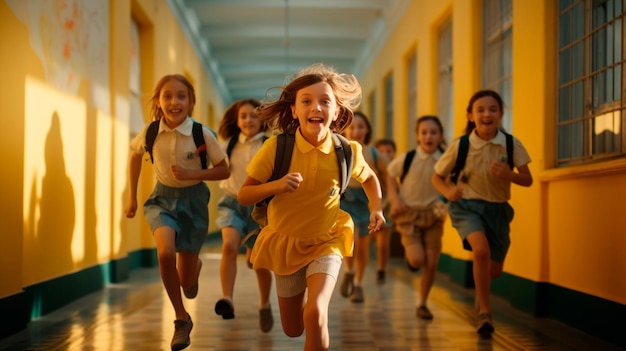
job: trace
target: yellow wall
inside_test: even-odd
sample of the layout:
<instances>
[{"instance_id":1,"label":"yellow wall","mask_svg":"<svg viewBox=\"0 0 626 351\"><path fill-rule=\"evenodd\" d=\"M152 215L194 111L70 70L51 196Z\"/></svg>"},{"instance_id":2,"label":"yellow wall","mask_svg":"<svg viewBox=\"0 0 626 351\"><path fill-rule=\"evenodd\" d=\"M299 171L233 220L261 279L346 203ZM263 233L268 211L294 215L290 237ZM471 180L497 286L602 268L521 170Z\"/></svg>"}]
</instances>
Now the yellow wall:
<instances>
[{"instance_id":1,"label":"yellow wall","mask_svg":"<svg viewBox=\"0 0 626 351\"><path fill-rule=\"evenodd\" d=\"M3 149L2 198L3 243L0 247L0 298L19 293L26 287L127 256L132 251L154 247L152 236L141 211L132 221L123 217L123 210L128 196L129 92L130 23L132 17L140 24L142 93L145 121L149 120L148 101L157 80L165 74L181 73L190 77L196 89L197 101L193 117L208 124L209 105L218 117L224 109L222 100L164 0L114 0L98 2L77 1L75 5L91 8L103 22L102 32L95 33L93 23L85 23L80 16L71 18L71 25L59 25L69 13L54 7L54 2L35 3L12 0L1 0L0 7L0 63L3 79L0 92L7 102L2 115L4 134L0 145ZM138 200L141 204L152 189L154 181L150 162L144 162ZM93 67L105 68L97 72ZM216 210L211 208L213 219ZM213 191L217 184L210 184Z\"/></svg>"},{"instance_id":2,"label":"yellow wall","mask_svg":"<svg viewBox=\"0 0 626 351\"><path fill-rule=\"evenodd\" d=\"M31 3L18 0L1 0L0 5L0 59L3 81L0 92L5 101L2 114L3 136L0 140L3 157L3 171L0 176L3 243L0 247L0 298L19 293L25 287L123 257L136 250L154 247L152 236L141 213L132 221L122 217L127 194L129 71L128 63L130 18L134 18L140 25L143 106L146 120L148 116L147 101L157 80L164 74L181 73L191 77L198 95L193 117L216 129L224 109L223 103L164 0L111 0L108 6L108 32L110 45L103 55L108 62L108 80L86 75L72 92L60 88L48 77L55 62L35 50L32 40L50 36L46 31L33 32L32 23L45 23L37 16L31 24L14 12L14 4ZM513 2L513 132L525 145L533 160L530 166L536 182L531 188L513 187L511 202L516 211L512 227L512 244L505 266L506 273L538 282L546 282L620 303L626 302L626 260L626 228L622 220L626 195L626 160L621 159L574 167L556 168L554 164L556 95L556 0L525 0ZM360 78L365 97L376 91L377 116L383 116L384 78L394 73L394 131L400 152L406 151L408 143L406 132L406 57L417 50L418 115L437 113L437 35L440 25L451 18L453 24L454 132L457 137L465 126L465 108L470 95L480 88L481 66L481 0L445 0L441 1L413 1L384 45ZM471 260L448 220L445 229L443 253L461 260ZM139 197L142 201L152 189L154 182L150 162L144 162ZM102 106L93 103L94 92L109 102ZM218 195L217 184L212 181L213 206ZM368 100L364 99L363 111L369 111ZM381 131L375 131L374 138L381 137ZM211 218L215 218L215 209L211 206ZM107 2L85 2L93 5Z\"/></svg>"},{"instance_id":3,"label":"yellow wall","mask_svg":"<svg viewBox=\"0 0 626 351\"><path fill-rule=\"evenodd\" d=\"M556 97L556 0L513 1L513 132L524 144L533 159L530 166L536 182L529 188L513 186L511 203L516 211L511 233L512 244L504 267L507 273L536 282L546 282L620 303L626 303L626 281L619 278L626 276L626 257L622 254L626 249L626 227L622 221L626 191L626 163L624 159L590 165L558 169L554 166ZM408 144L406 133L406 66L403 60L409 50L417 49L418 115L437 114L437 35L439 26L446 20L452 18L453 34L454 135L459 137L466 124L465 111L470 95L481 88L482 16L480 0L450 0L446 1L413 1L368 70L360 78L365 96L377 91L377 117L385 113L382 98L384 76L394 72L394 135L401 153L407 150ZM444 237L444 253L457 259L471 260L470 254L462 249L458 235L447 220ZM363 110L370 110L365 98Z\"/></svg>"}]
</instances>

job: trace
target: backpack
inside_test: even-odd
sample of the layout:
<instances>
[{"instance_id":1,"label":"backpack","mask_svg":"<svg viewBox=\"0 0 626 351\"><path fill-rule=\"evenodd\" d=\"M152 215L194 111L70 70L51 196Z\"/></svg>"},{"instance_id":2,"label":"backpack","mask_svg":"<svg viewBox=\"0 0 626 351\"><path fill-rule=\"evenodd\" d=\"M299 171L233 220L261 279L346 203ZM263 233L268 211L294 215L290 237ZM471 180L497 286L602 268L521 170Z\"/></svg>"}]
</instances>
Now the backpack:
<instances>
[{"instance_id":1,"label":"backpack","mask_svg":"<svg viewBox=\"0 0 626 351\"><path fill-rule=\"evenodd\" d=\"M226 153L229 159L235 146L236 145L239 138L239 133L236 134L230 138L226 149ZM263 137L263 142L265 142L268 138L265 134Z\"/></svg>"},{"instance_id":2,"label":"backpack","mask_svg":"<svg viewBox=\"0 0 626 351\"><path fill-rule=\"evenodd\" d=\"M452 182L456 184L460 173L464 168L469 148L469 134L460 137L459 148L455 165L450 174ZM509 166L512 170L514 168L513 159L513 139L512 135L500 130L504 134L506 138L506 142L507 160Z\"/></svg>"},{"instance_id":3,"label":"backpack","mask_svg":"<svg viewBox=\"0 0 626 351\"><path fill-rule=\"evenodd\" d=\"M268 181L273 181L281 178L287 174L290 164L295 142L295 134L287 133L277 135L277 146L274 167L272 175ZM352 150L347 139L341 135L332 132L333 141L339 167L341 188L340 193L342 196L348 185L353 167ZM267 225L267 208L269 203L273 196L270 196L255 204L252 213L252 218L262 227Z\"/></svg>"},{"instance_id":4,"label":"backpack","mask_svg":"<svg viewBox=\"0 0 626 351\"><path fill-rule=\"evenodd\" d=\"M199 158L201 163L202 169L207 169L206 148L206 144L204 138L203 132L203 128L202 124L194 121L193 123L192 132L193 138L198 151ZM152 152L154 143L158 133L160 124L160 119L155 121L151 122L146 131L146 140L145 151L149 153L150 157L152 163L154 163L153 156Z\"/></svg>"},{"instance_id":5,"label":"backpack","mask_svg":"<svg viewBox=\"0 0 626 351\"><path fill-rule=\"evenodd\" d=\"M400 177L400 183L402 183L405 177L416 154L416 149L414 149L408 152L407 152L404 160L402 173ZM438 150L442 152L443 154L444 150L441 146L438 146Z\"/></svg>"}]
</instances>

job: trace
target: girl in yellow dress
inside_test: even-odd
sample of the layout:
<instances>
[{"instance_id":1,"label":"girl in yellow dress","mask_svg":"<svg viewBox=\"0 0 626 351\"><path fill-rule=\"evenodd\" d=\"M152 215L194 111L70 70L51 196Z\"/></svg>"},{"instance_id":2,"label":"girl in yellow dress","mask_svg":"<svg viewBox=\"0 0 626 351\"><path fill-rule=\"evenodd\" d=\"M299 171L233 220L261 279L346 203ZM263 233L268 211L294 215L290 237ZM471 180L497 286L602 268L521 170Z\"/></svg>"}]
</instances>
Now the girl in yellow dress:
<instances>
[{"instance_id":1,"label":"girl in yellow dress","mask_svg":"<svg viewBox=\"0 0 626 351\"><path fill-rule=\"evenodd\" d=\"M305 350L327 350L330 344L328 328L328 308L342 262L342 256L352 256L354 242L352 221L349 215L340 209L340 175L331 133L339 133L351 123L354 109L360 101L361 89L355 77L347 74L340 74L321 64L316 64L301 72L293 81L283 88L278 100L264 104L256 111L259 117L283 132L295 134L295 143L288 174L278 180L269 182L274 166L277 140L275 136L267 140L247 167L248 176L237 194L241 205L251 205L273 195L267 210L268 224L260 231L250 259L255 267L274 271L282 326L286 336L297 337L306 331ZM354 163L351 176L362 184L370 203L370 231L378 231L384 224L380 183L372 170L364 160L360 143L350 142Z\"/></svg>"}]
</instances>

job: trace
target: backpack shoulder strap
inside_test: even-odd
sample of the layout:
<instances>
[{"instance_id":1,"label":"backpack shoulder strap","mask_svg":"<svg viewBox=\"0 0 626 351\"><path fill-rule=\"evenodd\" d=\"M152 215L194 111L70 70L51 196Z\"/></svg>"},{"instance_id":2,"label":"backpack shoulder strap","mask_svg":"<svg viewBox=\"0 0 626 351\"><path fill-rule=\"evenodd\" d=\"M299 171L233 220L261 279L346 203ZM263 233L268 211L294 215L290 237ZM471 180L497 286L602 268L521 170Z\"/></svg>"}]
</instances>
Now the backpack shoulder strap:
<instances>
[{"instance_id":1,"label":"backpack shoulder strap","mask_svg":"<svg viewBox=\"0 0 626 351\"><path fill-rule=\"evenodd\" d=\"M513 154L513 144L514 144L513 140L513 136L509 133L503 132L506 138L506 142L507 160L510 169L514 169Z\"/></svg>"},{"instance_id":2,"label":"backpack shoulder strap","mask_svg":"<svg viewBox=\"0 0 626 351\"><path fill-rule=\"evenodd\" d=\"M160 120L156 120L156 121L151 122L149 126L147 127L145 141L145 150L150 156L151 161L153 164L153 156L152 152L153 150L153 146L159 130Z\"/></svg>"},{"instance_id":3,"label":"backpack shoulder strap","mask_svg":"<svg viewBox=\"0 0 626 351\"><path fill-rule=\"evenodd\" d=\"M239 138L239 133L237 133L230 138L226 149L226 153L229 159L235 146L236 145Z\"/></svg>"},{"instance_id":4,"label":"backpack shoulder strap","mask_svg":"<svg viewBox=\"0 0 626 351\"><path fill-rule=\"evenodd\" d=\"M203 125L197 122L193 122L192 133L195 144L198 150L198 154L201 162L202 169L207 169L207 156L206 145L203 133Z\"/></svg>"},{"instance_id":5,"label":"backpack shoulder strap","mask_svg":"<svg viewBox=\"0 0 626 351\"><path fill-rule=\"evenodd\" d=\"M400 178L400 182L402 183L405 177L416 154L416 149L410 150L412 151L407 152L404 160L402 173Z\"/></svg>"},{"instance_id":6,"label":"backpack shoulder strap","mask_svg":"<svg viewBox=\"0 0 626 351\"><path fill-rule=\"evenodd\" d=\"M289 168L293 152L294 145L295 141L295 134L282 133L277 136L277 144L274 168L271 178L268 181L276 180L279 179L288 173Z\"/></svg>"},{"instance_id":7,"label":"backpack shoulder strap","mask_svg":"<svg viewBox=\"0 0 626 351\"><path fill-rule=\"evenodd\" d=\"M451 179L454 184L456 184L460 173L464 167L468 152L469 148L469 134L461 136L459 143L459 147L456 160L455 165L451 173Z\"/></svg>"},{"instance_id":8,"label":"backpack shoulder strap","mask_svg":"<svg viewBox=\"0 0 626 351\"><path fill-rule=\"evenodd\" d=\"M348 140L340 134L332 133L332 135L340 173L341 195L345 192L351 177L352 167L353 169L353 163L352 150Z\"/></svg>"}]
</instances>

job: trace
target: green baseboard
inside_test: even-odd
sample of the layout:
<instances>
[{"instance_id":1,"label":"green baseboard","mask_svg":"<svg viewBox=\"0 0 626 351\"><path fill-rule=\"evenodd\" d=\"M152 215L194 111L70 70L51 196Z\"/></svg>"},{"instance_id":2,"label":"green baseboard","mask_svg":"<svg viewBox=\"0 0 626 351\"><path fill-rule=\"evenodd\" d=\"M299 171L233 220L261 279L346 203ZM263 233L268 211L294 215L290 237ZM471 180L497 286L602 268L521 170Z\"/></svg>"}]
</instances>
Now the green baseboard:
<instances>
[{"instance_id":1,"label":"green baseboard","mask_svg":"<svg viewBox=\"0 0 626 351\"><path fill-rule=\"evenodd\" d=\"M474 283L472 269L473 266L471 261L468 261L457 259L445 254L441 254L438 267L438 270L447 274L454 283L458 284L464 288L474 288Z\"/></svg>"},{"instance_id":2,"label":"green baseboard","mask_svg":"<svg viewBox=\"0 0 626 351\"><path fill-rule=\"evenodd\" d=\"M24 289L30 297L32 301L31 318L39 317L68 304L73 301L88 294L101 289L108 284L110 280L108 275L109 271L108 264L86 268L80 271L53 279L27 287Z\"/></svg>"},{"instance_id":3,"label":"green baseboard","mask_svg":"<svg viewBox=\"0 0 626 351\"><path fill-rule=\"evenodd\" d=\"M129 253L128 257L129 261L129 267L131 271L136 269L143 268L147 268L154 267L158 266L158 260L157 255L156 248L151 248L147 249L142 249L134 251Z\"/></svg>"},{"instance_id":4,"label":"green baseboard","mask_svg":"<svg viewBox=\"0 0 626 351\"><path fill-rule=\"evenodd\" d=\"M492 280L491 287L492 294L509 301L513 307L537 317L546 317L554 319L589 334L626 349L626 305L621 304L545 282L538 282L530 280L507 273L503 273L499 278ZM441 254L438 270L449 275L450 280L465 288L473 288L472 262L454 258L445 254Z\"/></svg>"}]
</instances>

